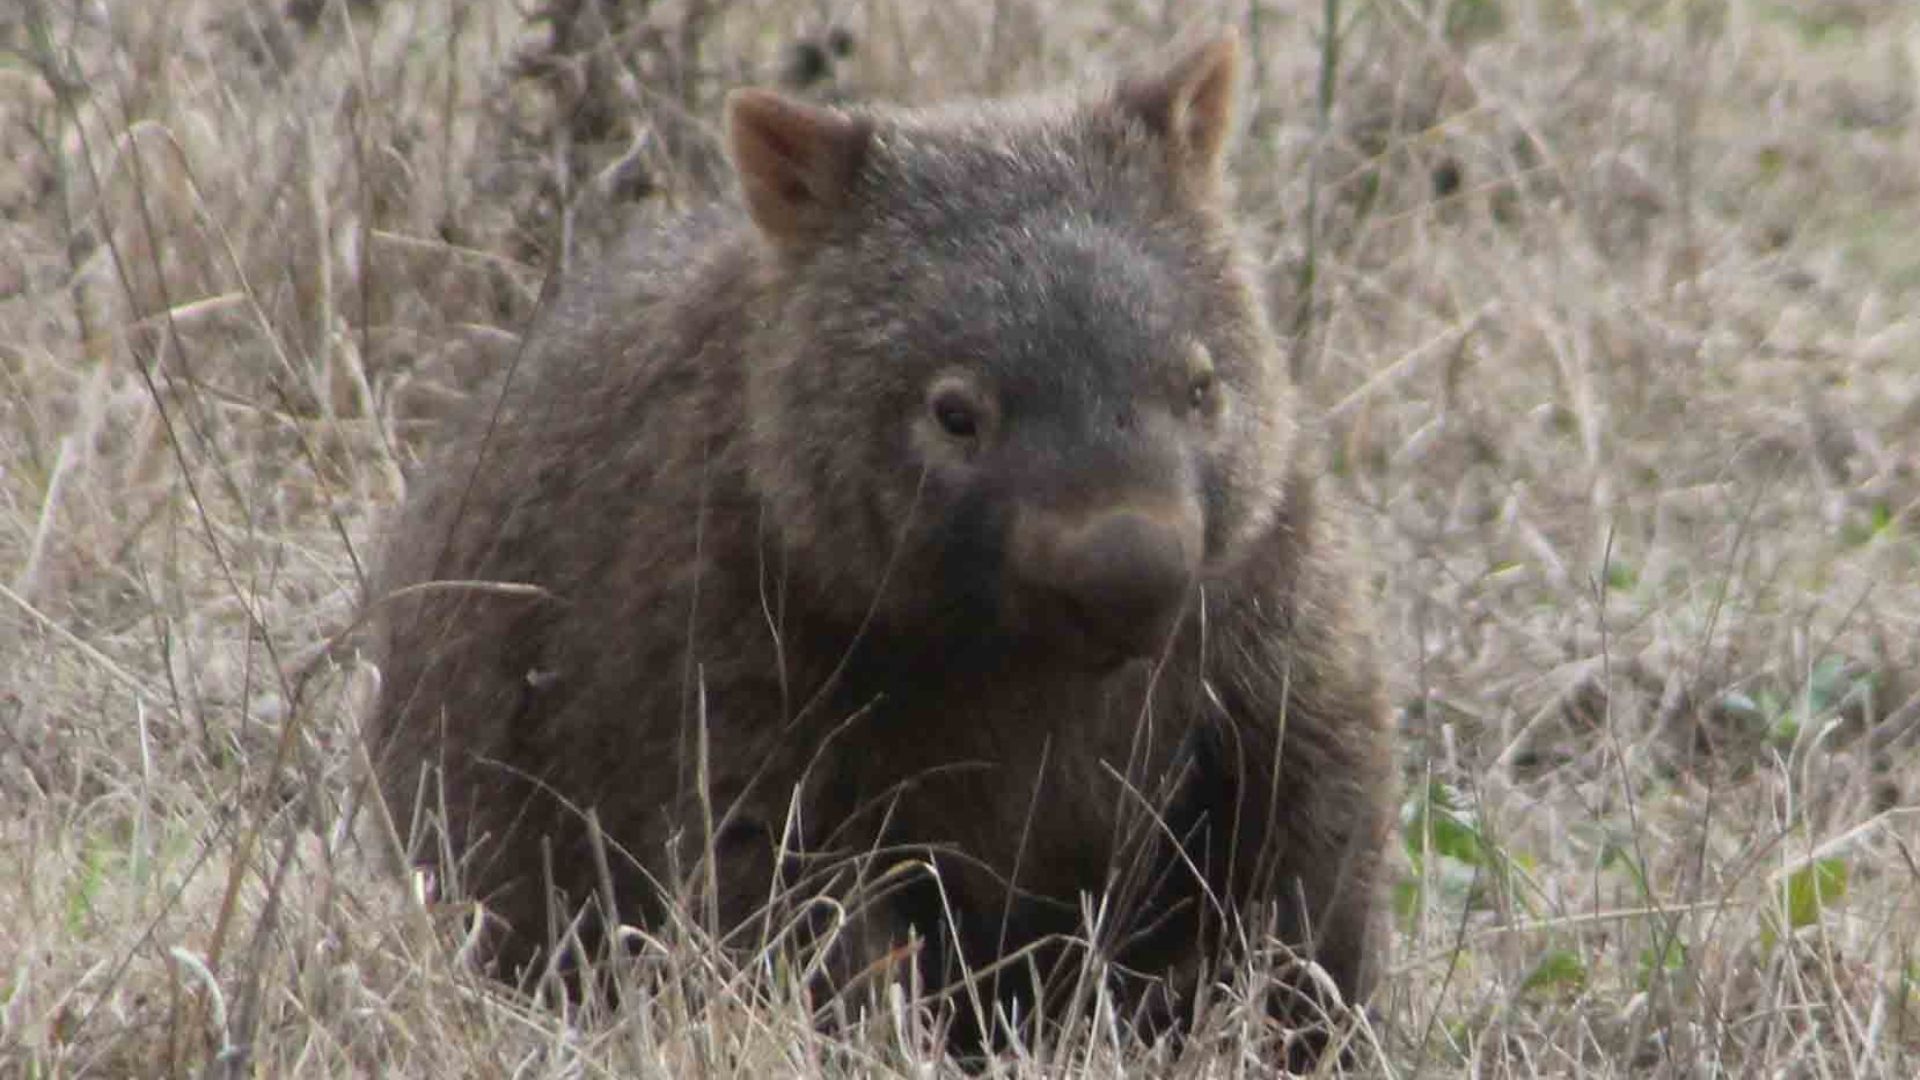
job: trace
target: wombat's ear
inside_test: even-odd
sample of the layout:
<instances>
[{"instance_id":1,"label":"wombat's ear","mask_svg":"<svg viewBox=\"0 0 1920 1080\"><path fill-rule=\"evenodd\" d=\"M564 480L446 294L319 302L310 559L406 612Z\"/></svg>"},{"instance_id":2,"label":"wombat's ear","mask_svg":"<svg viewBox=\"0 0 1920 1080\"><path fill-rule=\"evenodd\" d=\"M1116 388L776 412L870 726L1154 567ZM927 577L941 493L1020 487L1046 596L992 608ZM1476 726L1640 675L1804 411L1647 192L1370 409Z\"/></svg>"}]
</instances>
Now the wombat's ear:
<instances>
[{"instance_id":1,"label":"wombat's ear","mask_svg":"<svg viewBox=\"0 0 1920 1080\"><path fill-rule=\"evenodd\" d=\"M845 203L870 142L870 124L831 109L806 104L768 90L744 89L731 92L726 101L726 132L729 155L738 176L750 215L761 231L776 242L803 242L821 235Z\"/></svg>"},{"instance_id":2,"label":"wombat's ear","mask_svg":"<svg viewBox=\"0 0 1920 1080\"><path fill-rule=\"evenodd\" d=\"M1172 60L1153 70L1122 80L1115 97L1120 106L1136 115L1166 143L1170 166L1182 180L1194 183L1201 192L1211 193L1218 185L1225 149L1234 128L1240 49L1237 35L1231 31L1175 54Z\"/></svg>"}]
</instances>

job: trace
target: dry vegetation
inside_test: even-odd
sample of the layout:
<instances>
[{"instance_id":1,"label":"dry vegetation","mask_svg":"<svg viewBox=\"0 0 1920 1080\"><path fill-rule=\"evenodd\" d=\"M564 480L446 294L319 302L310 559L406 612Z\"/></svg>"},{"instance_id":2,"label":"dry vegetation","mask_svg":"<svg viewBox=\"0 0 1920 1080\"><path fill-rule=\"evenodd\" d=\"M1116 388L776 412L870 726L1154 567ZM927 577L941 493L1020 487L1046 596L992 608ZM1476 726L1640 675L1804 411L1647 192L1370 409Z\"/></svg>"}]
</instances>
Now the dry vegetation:
<instances>
[{"instance_id":1,"label":"dry vegetation","mask_svg":"<svg viewBox=\"0 0 1920 1080\"><path fill-rule=\"evenodd\" d=\"M1920 25L1904 0L1239 0L1214 12L1255 43L1240 188L1338 479L1364 508L1406 747L1405 829L1392 960L1356 1070L1371 1074L1912 1076L1920 1066L1920 821ZM514 0L7 0L0 26L0 1075L954 1075L928 1038L934 1014L906 987L832 1037L817 1029L780 964L739 963L676 927L640 947L624 1008L563 1011L478 978L461 965L457 913L418 904L370 851L354 719L371 677L350 636L377 522L443 411L504 361L555 257L718 184L712 120L727 85L784 78L818 93L920 98L1046 85L1151 49L1196 13L1170 1L864 0L551 0L559 22L527 22ZM1097 1008L986 1065L1006 1075L1260 1075L1265 1035L1228 987L1185 1046L1130 1046Z\"/></svg>"}]
</instances>

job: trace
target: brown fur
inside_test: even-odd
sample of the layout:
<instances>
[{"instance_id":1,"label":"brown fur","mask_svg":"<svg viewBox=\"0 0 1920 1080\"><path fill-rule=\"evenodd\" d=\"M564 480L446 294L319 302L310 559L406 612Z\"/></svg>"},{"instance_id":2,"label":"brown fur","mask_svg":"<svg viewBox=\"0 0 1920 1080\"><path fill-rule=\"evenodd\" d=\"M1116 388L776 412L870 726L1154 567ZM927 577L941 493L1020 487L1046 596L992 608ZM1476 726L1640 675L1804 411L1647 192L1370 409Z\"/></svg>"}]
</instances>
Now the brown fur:
<instances>
[{"instance_id":1,"label":"brown fur","mask_svg":"<svg viewBox=\"0 0 1920 1080\"><path fill-rule=\"evenodd\" d=\"M1392 757L1380 686L1339 520L1295 454L1295 398L1230 221L1221 161L1230 128L1237 47L1225 39L1092 97L842 113L751 90L729 101L729 145L748 215L720 207L634 238L622 254L567 287L535 324L516 376L418 485L394 529L381 592L429 581L536 584L539 598L447 584L385 600L381 695L368 729L388 800L404 822L420 807L465 854L462 883L511 926L500 959L520 964L603 888L583 814L591 808L611 845L612 886L624 920L655 923L713 876L719 921L749 927L773 897L854 896L853 877L917 858L929 869L866 904L835 958L843 978L918 932L930 986L1029 944L1047 969L1089 939L1123 971L1125 1000L1175 1020L1251 925L1308 948L1349 999L1369 989ZM1083 919L1083 898L1105 896L1097 933ZM1032 984L1024 968L994 991L1012 996Z\"/></svg>"}]
</instances>

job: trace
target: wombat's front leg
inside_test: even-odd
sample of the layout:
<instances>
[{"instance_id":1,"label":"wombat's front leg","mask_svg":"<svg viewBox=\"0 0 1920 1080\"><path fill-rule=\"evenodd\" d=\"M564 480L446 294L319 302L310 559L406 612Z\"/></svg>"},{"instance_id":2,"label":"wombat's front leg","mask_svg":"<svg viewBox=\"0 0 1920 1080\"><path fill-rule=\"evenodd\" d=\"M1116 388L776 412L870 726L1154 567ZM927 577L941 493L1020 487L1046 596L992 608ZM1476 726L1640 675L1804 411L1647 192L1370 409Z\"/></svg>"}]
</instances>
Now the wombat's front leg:
<instances>
[{"instance_id":1,"label":"wombat's front leg","mask_svg":"<svg viewBox=\"0 0 1920 1080\"><path fill-rule=\"evenodd\" d=\"M1278 716L1280 706L1242 701L1226 724L1211 725L1193 743L1192 782L1206 820L1208 885L1226 906L1230 925L1218 936L1217 958L1235 966L1254 962L1241 950L1276 942L1319 967L1338 994L1329 996L1318 974L1279 958L1270 968L1280 979L1267 991L1269 1012L1289 1031L1287 1061L1292 1069L1312 1069L1346 1010L1360 1007L1372 989L1379 946L1378 907L1379 854L1387 823L1382 777L1349 747L1318 745L1308 737L1289 738L1291 725L1254 723L1250 718Z\"/></svg>"},{"instance_id":2,"label":"wombat's front leg","mask_svg":"<svg viewBox=\"0 0 1920 1080\"><path fill-rule=\"evenodd\" d=\"M1279 941L1323 968L1345 1006L1358 1007L1371 991L1382 939L1379 898L1395 775L1388 715L1381 685L1349 588L1327 566L1332 558L1306 559L1297 551L1286 553L1296 570L1293 581L1216 622L1208 675L1211 715L1198 727L1194 741L1195 786L1210 824L1209 877L1251 933L1273 926ZM1275 993L1274 1012L1290 1027L1310 1026L1332 1004L1305 972Z\"/></svg>"},{"instance_id":3,"label":"wombat's front leg","mask_svg":"<svg viewBox=\"0 0 1920 1080\"><path fill-rule=\"evenodd\" d=\"M817 1010L831 999L905 978L906 966L915 960L912 922L906 910L913 881L882 873L874 857L809 850L791 834L782 842L773 829L753 820L729 822L713 840L711 877L704 863L705 853L696 854L682 907L696 918L715 917L726 945L744 955L770 948L784 952L807 979L807 990Z\"/></svg>"}]
</instances>

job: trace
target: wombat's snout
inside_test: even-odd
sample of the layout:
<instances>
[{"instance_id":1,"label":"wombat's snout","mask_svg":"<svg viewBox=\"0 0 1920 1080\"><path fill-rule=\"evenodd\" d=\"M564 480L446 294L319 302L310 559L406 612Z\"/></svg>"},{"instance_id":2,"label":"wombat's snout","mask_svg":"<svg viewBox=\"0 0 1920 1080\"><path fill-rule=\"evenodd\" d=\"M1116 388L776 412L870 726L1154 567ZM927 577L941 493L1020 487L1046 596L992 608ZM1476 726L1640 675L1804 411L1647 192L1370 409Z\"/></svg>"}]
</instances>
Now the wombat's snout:
<instances>
[{"instance_id":1,"label":"wombat's snout","mask_svg":"<svg viewBox=\"0 0 1920 1080\"><path fill-rule=\"evenodd\" d=\"M1046 630L1069 639L1069 645L1113 661L1155 655L1164 645L1182 611L1199 564L1203 532L1198 509L1184 504L1164 505L1123 505L1074 516L1028 507L1016 518L1010 554L1012 572L1027 592L1033 620Z\"/></svg>"}]
</instances>

